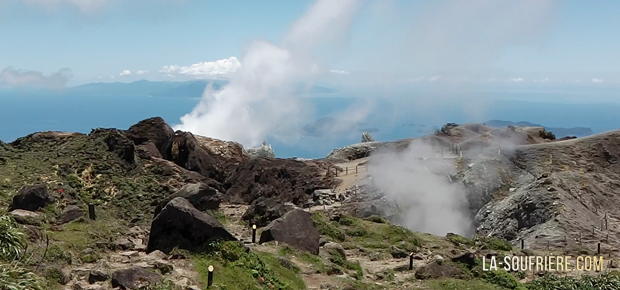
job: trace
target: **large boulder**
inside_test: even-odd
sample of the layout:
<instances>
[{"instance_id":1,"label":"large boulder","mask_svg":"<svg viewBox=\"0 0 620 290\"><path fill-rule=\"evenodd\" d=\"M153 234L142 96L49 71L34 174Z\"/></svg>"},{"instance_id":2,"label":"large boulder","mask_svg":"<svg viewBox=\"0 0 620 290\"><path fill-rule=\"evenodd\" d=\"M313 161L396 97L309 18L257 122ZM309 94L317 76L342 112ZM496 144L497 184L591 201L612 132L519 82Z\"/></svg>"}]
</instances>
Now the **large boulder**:
<instances>
[{"instance_id":1,"label":"large boulder","mask_svg":"<svg viewBox=\"0 0 620 290\"><path fill-rule=\"evenodd\" d=\"M224 173L217 165L219 160L211 152L206 150L200 146L192 133L180 131L176 131L164 153L162 153L165 159L172 161L176 164L189 170L197 172L204 176L220 181L224 179Z\"/></svg>"},{"instance_id":2,"label":"large boulder","mask_svg":"<svg viewBox=\"0 0 620 290\"><path fill-rule=\"evenodd\" d=\"M132 126L126 131L126 135L131 139L132 139L135 145L140 145L148 141L152 142L164 158L166 157L164 153L168 147L171 139L174 134L173 129L160 117L155 117L143 120Z\"/></svg>"},{"instance_id":3,"label":"large boulder","mask_svg":"<svg viewBox=\"0 0 620 290\"><path fill-rule=\"evenodd\" d=\"M250 225L254 224L259 227L263 227L269 224L270 222L279 218L286 214L288 212L294 209L294 206L289 204L285 204L274 198L259 197L258 199L254 200L243 215L242 219L248 222Z\"/></svg>"},{"instance_id":4,"label":"large boulder","mask_svg":"<svg viewBox=\"0 0 620 290\"><path fill-rule=\"evenodd\" d=\"M35 212L25 210L21 209L17 209L10 212L9 213L14 219L16 222L21 224L28 225L40 225L43 223L44 217L42 214Z\"/></svg>"},{"instance_id":5,"label":"large boulder","mask_svg":"<svg viewBox=\"0 0 620 290\"><path fill-rule=\"evenodd\" d=\"M84 216L84 212L81 207L80 207L76 205L71 205L66 208L65 208L61 214L58 219L58 222L62 224L68 223Z\"/></svg>"},{"instance_id":6,"label":"large boulder","mask_svg":"<svg viewBox=\"0 0 620 290\"><path fill-rule=\"evenodd\" d=\"M53 198L49 195L46 184L39 184L37 185L27 186L19 190L18 194L13 197L13 201L10 210L21 209L31 211L35 211L44 207L49 204L53 202Z\"/></svg>"},{"instance_id":7,"label":"large boulder","mask_svg":"<svg viewBox=\"0 0 620 290\"><path fill-rule=\"evenodd\" d=\"M260 237L259 243L263 243L276 240L275 241L285 243L294 248L312 253L313 254L318 255L319 251L319 245L320 235L318 231L314 226L310 213L300 209L296 209L289 212L282 217L273 221L265 228L263 230Z\"/></svg>"},{"instance_id":8,"label":"large boulder","mask_svg":"<svg viewBox=\"0 0 620 290\"><path fill-rule=\"evenodd\" d=\"M222 198L222 194L217 190L204 183L191 183L185 185L157 206L155 210L155 215L159 214L162 208L172 200L177 197L181 197L187 199L197 210L204 211L210 209L216 209L218 208Z\"/></svg>"},{"instance_id":9,"label":"large boulder","mask_svg":"<svg viewBox=\"0 0 620 290\"><path fill-rule=\"evenodd\" d=\"M114 288L118 287L121 289L142 289L149 286L162 282L162 278L158 273L151 272L139 267L134 267L132 268L124 269L115 271L112 275L111 283Z\"/></svg>"},{"instance_id":10,"label":"large boulder","mask_svg":"<svg viewBox=\"0 0 620 290\"><path fill-rule=\"evenodd\" d=\"M216 240L236 240L236 238L229 233L217 219L197 209L187 200L181 197L176 197L169 202L154 219L151 226L147 250L149 253L155 250L160 250L167 253L176 247L189 250L200 250L207 246L209 242Z\"/></svg>"},{"instance_id":11,"label":"large boulder","mask_svg":"<svg viewBox=\"0 0 620 290\"><path fill-rule=\"evenodd\" d=\"M321 168L316 162L287 159L274 159L270 158L256 157L243 162L239 166L226 181L225 185L228 189L224 197L228 201L234 203L242 203L249 204L261 196L275 198L282 202L291 202L301 207L311 196L314 191L318 189L322 189L333 188L336 183L333 177L324 175L325 169Z\"/></svg>"}]
</instances>

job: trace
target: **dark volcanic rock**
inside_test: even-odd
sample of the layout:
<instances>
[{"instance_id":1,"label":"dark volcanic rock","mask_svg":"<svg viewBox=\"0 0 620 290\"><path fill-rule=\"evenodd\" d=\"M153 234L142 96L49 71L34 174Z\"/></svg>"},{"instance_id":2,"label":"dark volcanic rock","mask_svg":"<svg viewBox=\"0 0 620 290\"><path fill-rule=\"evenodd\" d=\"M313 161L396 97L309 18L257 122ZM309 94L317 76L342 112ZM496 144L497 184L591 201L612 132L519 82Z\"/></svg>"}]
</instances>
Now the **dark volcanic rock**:
<instances>
[{"instance_id":1,"label":"dark volcanic rock","mask_svg":"<svg viewBox=\"0 0 620 290\"><path fill-rule=\"evenodd\" d=\"M125 134L131 139L132 139L135 145L140 145L148 141L152 142L164 158L168 159L164 153L167 149L174 134L174 132L170 126L160 117L155 117L143 120L129 128Z\"/></svg>"},{"instance_id":2,"label":"dark volcanic rock","mask_svg":"<svg viewBox=\"0 0 620 290\"><path fill-rule=\"evenodd\" d=\"M49 194L47 188L45 184L34 185L25 187L19 190L18 194L13 197L13 201L10 210L18 209L22 209L31 211L35 211L53 202L53 200Z\"/></svg>"},{"instance_id":3,"label":"dark volcanic rock","mask_svg":"<svg viewBox=\"0 0 620 290\"><path fill-rule=\"evenodd\" d=\"M289 159L276 159L257 157L241 163L231 177L226 180L225 186L229 187L224 198L231 202L242 203L251 203L260 196L277 198L280 202L292 202L301 207L310 197L315 190L331 188L336 184L332 177L321 174L324 170L312 163Z\"/></svg>"},{"instance_id":4,"label":"dark volcanic rock","mask_svg":"<svg viewBox=\"0 0 620 290\"><path fill-rule=\"evenodd\" d=\"M84 216L84 212L79 206L75 205L70 205L64 210L58 219L59 223L63 224L68 223L77 219L83 216Z\"/></svg>"},{"instance_id":5,"label":"dark volcanic rock","mask_svg":"<svg viewBox=\"0 0 620 290\"><path fill-rule=\"evenodd\" d=\"M167 159L172 161L178 165L183 167L189 170L197 172L204 176L220 181L224 179L224 173L217 167L218 159L210 152L201 147L192 133L186 132L176 131L173 136L170 143L162 155Z\"/></svg>"},{"instance_id":6,"label":"dark volcanic rock","mask_svg":"<svg viewBox=\"0 0 620 290\"><path fill-rule=\"evenodd\" d=\"M242 219L246 221L251 225L254 224L259 227L263 227L267 225L272 221L281 217L290 211L294 209L294 207L290 205L286 205L280 202L279 200L272 198L259 197L258 199L254 200L243 215Z\"/></svg>"},{"instance_id":7,"label":"dark volcanic rock","mask_svg":"<svg viewBox=\"0 0 620 290\"><path fill-rule=\"evenodd\" d=\"M175 247L191 250L204 248L211 241L220 239L227 240L236 240L221 224L218 220L211 216L194 208L189 201L181 197L176 197L168 203L154 219L151 226L147 250L149 253L155 250L160 250L167 253Z\"/></svg>"},{"instance_id":8,"label":"dark volcanic rock","mask_svg":"<svg viewBox=\"0 0 620 290\"><path fill-rule=\"evenodd\" d=\"M262 231L259 242L262 243L272 241L276 241L285 243L296 249L306 251L316 255L319 253L319 245L320 235L318 231L314 226L312 221L311 214L300 209L296 209L289 212L282 217L273 221Z\"/></svg>"},{"instance_id":9,"label":"dark volcanic rock","mask_svg":"<svg viewBox=\"0 0 620 290\"><path fill-rule=\"evenodd\" d=\"M458 126L458 124L454 123L448 123L443 126L442 127L440 131L445 134L448 135L452 135L450 130Z\"/></svg>"},{"instance_id":10,"label":"dark volcanic rock","mask_svg":"<svg viewBox=\"0 0 620 290\"><path fill-rule=\"evenodd\" d=\"M100 270L94 270L89 273L89 275L88 280L90 284L93 284L97 282L101 282L106 281L109 279L110 279L110 275L107 273Z\"/></svg>"},{"instance_id":11,"label":"dark volcanic rock","mask_svg":"<svg viewBox=\"0 0 620 290\"><path fill-rule=\"evenodd\" d=\"M465 278L467 274L465 272L462 268L452 263L438 261L434 261L429 264L421 267L416 270L415 277L417 279L428 279L451 278Z\"/></svg>"},{"instance_id":12,"label":"dark volcanic rock","mask_svg":"<svg viewBox=\"0 0 620 290\"><path fill-rule=\"evenodd\" d=\"M135 165L136 162L135 157L135 148L133 142L122 133L116 129L95 129L97 130L107 130L107 135L104 140L108 147L108 150L114 152L129 165ZM91 132L92 135L95 132Z\"/></svg>"},{"instance_id":13,"label":"dark volcanic rock","mask_svg":"<svg viewBox=\"0 0 620 290\"><path fill-rule=\"evenodd\" d=\"M158 158L162 158L161 154L155 145L152 141L148 141L136 146L136 152L140 158L145 159Z\"/></svg>"},{"instance_id":14,"label":"dark volcanic rock","mask_svg":"<svg viewBox=\"0 0 620 290\"><path fill-rule=\"evenodd\" d=\"M113 287L120 287L120 289L138 289L161 282L162 280L161 275L151 272L139 267L135 267L127 269L118 270L113 273L111 282Z\"/></svg>"},{"instance_id":15,"label":"dark volcanic rock","mask_svg":"<svg viewBox=\"0 0 620 290\"><path fill-rule=\"evenodd\" d=\"M185 185L179 190L173 194L157 206L155 210L155 215L157 215L166 204L176 197L181 197L187 199L197 210L204 211L208 209L216 209L218 208L222 198L222 194L215 189L204 183L192 183Z\"/></svg>"}]
</instances>

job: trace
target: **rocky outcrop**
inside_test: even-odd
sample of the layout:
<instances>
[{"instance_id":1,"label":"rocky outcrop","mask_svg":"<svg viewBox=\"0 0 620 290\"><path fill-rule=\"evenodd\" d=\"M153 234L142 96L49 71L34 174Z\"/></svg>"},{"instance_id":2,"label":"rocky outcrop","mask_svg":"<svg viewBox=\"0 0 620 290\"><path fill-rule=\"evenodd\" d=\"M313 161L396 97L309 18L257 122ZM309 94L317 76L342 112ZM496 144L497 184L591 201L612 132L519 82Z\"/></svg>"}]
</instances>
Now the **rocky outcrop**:
<instances>
[{"instance_id":1,"label":"rocky outcrop","mask_svg":"<svg viewBox=\"0 0 620 290\"><path fill-rule=\"evenodd\" d=\"M159 214L162 208L172 200L177 197L182 197L191 203L194 207L200 211L210 210L218 208L222 198L222 194L217 190L204 183L191 183L185 185L180 189L158 205L155 210L155 215Z\"/></svg>"},{"instance_id":2,"label":"rocky outcrop","mask_svg":"<svg viewBox=\"0 0 620 290\"><path fill-rule=\"evenodd\" d=\"M149 238L147 249L149 253L156 250L160 250L166 253L176 247L191 250L202 250L210 241L219 240L236 240L223 226L217 219L193 207L190 202L181 197L176 197L168 203L154 219L152 223Z\"/></svg>"},{"instance_id":3,"label":"rocky outcrop","mask_svg":"<svg viewBox=\"0 0 620 290\"><path fill-rule=\"evenodd\" d=\"M116 129L96 129L90 134L104 133L102 132L96 132L97 130L102 131L107 131L104 140L108 147L108 150L114 152L129 165L135 165L136 162L135 157L136 153L134 143L122 133Z\"/></svg>"},{"instance_id":4,"label":"rocky outcrop","mask_svg":"<svg viewBox=\"0 0 620 290\"><path fill-rule=\"evenodd\" d=\"M10 210L21 209L31 211L35 211L40 209L53 202L53 198L49 195L46 184L39 184L37 185L27 186L19 190L18 194L14 196Z\"/></svg>"},{"instance_id":5,"label":"rocky outcrop","mask_svg":"<svg viewBox=\"0 0 620 290\"><path fill-rule=\"evenodd\" d=\"M232 173L231 177L227 179L225 186L229 188L224 197L228 202L249 204L260 197L272 197L276 198L281 202L291 202L299 206L303 205L315 190L320 189L332 188L335 184L335 180L331 176L327 176L323 173L323 169L317 164L311 161L301 161L289 159L276 159L257 157L246 161L240 164L236 171Z\"/></svg>"},{"instance_id":6,"label":"rocky outcrop","mask_svg":"<svg viewBox=\"0 0 620 290\"><path fill-rule=\"evenodd\" d=\"M361 138L361 143L372 142L376 141L374 139L369 132L363 132Z\"/></svg>"},{"instance_id":7,"label":"rocky outcrop","mask_svg":"<svg viewBox=\"0 0 620 290\"><path fill-rule=\"evenodd\" d=\"M265 228L263 230L260 237L259 243L263 243L271 241L276 241L285 243L294 248L312 253L313 254L318 255L319 251L319 242L320 236L318 231L314 226L310 213L300 209L296 209L289 212L282 217L273 221Z\"/></svg>"},{"instance_id":8,"label":"rocky outcrop","mask_svg":"<svg viewBox=\"0 0 620 290\"><path fill-rule=\"evenodd\" d=\"M165 153L174 134L173 129L160 117L155 117L143 120L132 126L126 131L126 135L133 141L135 145L140 145L149 141L153 143L157 149L164 158L168 159Z\"/></svg>"},{"instance_id":9,"label":"rocky outcrop","mask_svg":"<svg viewBox=\"0 0 620 290\"><path fill-rule=\"evenodd\" d=\"M162 155L176 164L189 170L197 172L204 176L212 178L216 180L224 180L224 174L217 166L218 163L215 157L207 151L198 145L196 138L190 132L176 131L173 136L170 143Z\"/></svg>"},{"instance_id":10,"label":"rocky outcrop","mask_svg":"<svg viewBox=\"0 0 620 290\"><path fill-rule=\"evenodd\" d=\"M264 142L256 148L249 148L247 149L247 153L252 157L258 157L275 158L275 153L271 147L271 145L267 145L266 141L262 141Z\"/></svg>"},{"instance_id":11,"label":"rocky outcrop","mask_svg":"<svg viewBox=\"0 0 620 290\"><path fill-rule=\"evenodd\" d=\"M259 227L263 227L269 224L270 222L279 218L286 214L288 212L294 209L294 206L282 203L278 200L274 198L259 197L258 199L254 200L243 215L242 219L246 221L251 225L255 225Z\"/></svg>"},{"instance_id":12,"label":"rocky outcrop","mask_svg":"<svg viewBox=\"0 0 620 290\"><path fill-rule=\"evenodd\" d=\"M75 205L71 205L66 208L63 211L59 217L58 220L59 223L62 224L68 223L84 216L84 212L79 206Z\"/></svg>"},{"instance_id":13,"label":"rocky outcrop","mask_svg":"<svg viewBox=\"0 0 620 290\"><path fill-rule=\"evenodd\" d=\"M9 213L14 219L17 223L27 225L39 225L43 223L44 217L42 214L35 212L25 210L21 209L17 209L10 212Z\"/></svg>"},{"instance_id":14,"label":"rocky outcrop","mask_svg":"<svg viewBox=\"0 0 620 290\"><path fill-rule=\"evenodd\" d=\"M131 268L125 269L115 271L112 275L112 279L111 281L112 287L118 287L121 289L142 289L160 282L162 282L162 277L158 274L146 270L140 267L135 267Z\"/></svg>"}]
</instances>

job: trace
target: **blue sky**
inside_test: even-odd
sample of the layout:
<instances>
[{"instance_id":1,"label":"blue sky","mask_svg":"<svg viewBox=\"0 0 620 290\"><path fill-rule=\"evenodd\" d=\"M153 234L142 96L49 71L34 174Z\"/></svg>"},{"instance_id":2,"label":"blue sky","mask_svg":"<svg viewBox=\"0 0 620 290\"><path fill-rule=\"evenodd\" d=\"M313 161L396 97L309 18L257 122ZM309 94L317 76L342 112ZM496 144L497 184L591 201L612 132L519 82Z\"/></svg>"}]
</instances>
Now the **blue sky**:
<instances>
[{"instance_id":1,"label":"blue sky","mask_svg":"<svg viewBox=\"0 0 620 290\"><path fill-rule=\"evenodd\" d=\"M322 78L329 82L356 82L372 80L432 81L441 79L519 82L575 82L609 84L620 82L620 19L620 1L539 0L531 1L423 1L360 1L352 22L340 36L312 53L323 69L331 72ZM27 85L43 79L52 83L69 75L68 86L100 81L173 80L213 77L224 77L242 65L244 52L254 40L261 39L279 45L293 22L300 17L314 1L300 0L244 1L166 0L92 0L1 0L0 8L0 70L4 69L0 82Z\"/></svg>"}]
</instances>

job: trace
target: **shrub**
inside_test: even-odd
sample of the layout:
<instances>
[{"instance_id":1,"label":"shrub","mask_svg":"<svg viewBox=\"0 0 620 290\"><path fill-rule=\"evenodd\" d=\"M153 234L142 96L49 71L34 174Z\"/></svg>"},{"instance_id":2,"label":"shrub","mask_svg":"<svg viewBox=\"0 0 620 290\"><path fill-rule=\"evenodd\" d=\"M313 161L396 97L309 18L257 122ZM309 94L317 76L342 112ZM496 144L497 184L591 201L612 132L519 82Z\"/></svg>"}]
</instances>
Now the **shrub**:
<instances>
[{"instance_id":1,"label":"shrub","mask_svg":"<svg viewBox=\"0 0 620 290\"><path fill-rule=\"evenodd\" d=\"M5 214L0 216L0 259L5 261L14 259L22 255L24 250L25 244L25 235L19 228L19 226L11 216Z\"/></svg>"}]
</instances>

